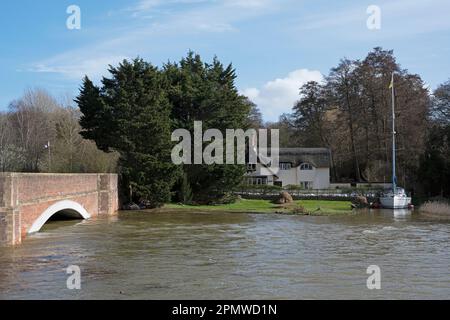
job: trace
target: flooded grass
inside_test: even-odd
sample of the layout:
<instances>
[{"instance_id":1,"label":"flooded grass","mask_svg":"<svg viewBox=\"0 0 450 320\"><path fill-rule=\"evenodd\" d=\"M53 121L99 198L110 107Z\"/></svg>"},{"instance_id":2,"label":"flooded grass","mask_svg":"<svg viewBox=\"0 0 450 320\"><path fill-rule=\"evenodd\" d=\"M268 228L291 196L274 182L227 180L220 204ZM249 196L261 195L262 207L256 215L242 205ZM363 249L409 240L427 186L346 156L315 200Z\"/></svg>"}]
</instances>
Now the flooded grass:
<instances>
[{"instance_id":1,"label":"flooded grass","mask_svg":"<svg viewBox=\"0 0 450 320\"><path fill-rule=\"evenodd\" d=\"M295 202L302 206L309 212L313 215L325 215L346 214L352 212L351 205L351 201L342 201L320 200L300 200Z\"/></svg>"},{"instance_id":2,"label":"flooded grass","mask_svg":"<svg viewBox=\"0 0 450 320\"><path fill-rule=\"evenodd\" d=\"M352 212L351 207L351 202L349 201L312 200L299 200L289 204L275 204L268 200L242 199L234 203L217 205L195 205L169 204L165 205L163 209L192 210L205 212L214 211L239 212L240 213L274 213L295 214L324 215L347 214Z\"/></svg>"}]
</instances>

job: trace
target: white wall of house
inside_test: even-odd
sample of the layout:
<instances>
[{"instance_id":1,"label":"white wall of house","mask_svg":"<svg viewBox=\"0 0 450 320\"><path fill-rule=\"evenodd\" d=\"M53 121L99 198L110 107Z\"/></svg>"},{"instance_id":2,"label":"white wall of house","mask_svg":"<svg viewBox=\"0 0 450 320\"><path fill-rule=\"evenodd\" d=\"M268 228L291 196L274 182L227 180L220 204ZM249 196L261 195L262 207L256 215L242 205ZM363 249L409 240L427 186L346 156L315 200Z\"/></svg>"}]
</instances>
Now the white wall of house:
<instances>
[{"instance_id":1,"label":"white wall of house","mask_svg":"<svg viewBox=\"0 0 450 320\"><path fill-rule=\"evenodd\" d=\"M271 178L275 175L279 177L278 181L282 180L282 186L284 187L290 185L309 185L310 188L315 189L328 189L330 186L330 168L317 168L313 167L312 170L300 170L300 167L294 167L288 170L282 170L279 168L267 168L257 163L256 170L252 175L259 176L268 176L267 184L273 185L274 180Z\"/></svg>"},{"instance_id":2,"label":"white wall of house","mask_svg":"<svg viewBox=\"0 0 450 320\"><path fill-rule=\"evenodd\" d=\"M266 167L262 166L259 164L257 164L257 169L256 174L258 175L265 176L274 175L275 172L277 172L278 168L270 168L270 169Z\"/></svg>"},{"instance_id":3,"label":"white wall of house","mask_svg":"<svg viewBox=\"0 0 450 320\"><path fill-rule=\"evenodd\" d=\"M284 186L291 185L298 185L298 171L295 167L288 170L284 170L278 169L277 171L277 175L282 182L283 187Z\"/></svg>"},{"instance_id":4,"label":"white wall of house","mask_svg":"<svg viewBox=\"0 0 450 320\"><path fill-rule=\"evenodd\" d=\"M317 169L313 167L312 170L300 170L300 166L296 169L298 170L299 180L299 184L302 182L309 182L313 184L313 186L316 178L316 173Z\"/></svg>"},{"instance_id":5,"label":"white wall of house","mask_svg":"<svg viewBox=\"0 0 450 320\"><path fill-rule=\"evenodd\" d=\"M325 189L329 188L330 184L330 172L329 168L319 168L313 167L312 170L301 170L299 166L297 169L298 180L297 185L304 185L308 184L310 188L315 189Z\"/></svg>"},{"instance_id":6,"label":"white wall of house","mask_svg":"<svg viewBox=\"0 0 450 320\"><path fill-rule=\"evenodd\" d=\"M317 168L313 171L315 171L315 175L313 187L315 189L328 189L330 186L330 169L328 168Z\"/></svg>"}]
</instances>

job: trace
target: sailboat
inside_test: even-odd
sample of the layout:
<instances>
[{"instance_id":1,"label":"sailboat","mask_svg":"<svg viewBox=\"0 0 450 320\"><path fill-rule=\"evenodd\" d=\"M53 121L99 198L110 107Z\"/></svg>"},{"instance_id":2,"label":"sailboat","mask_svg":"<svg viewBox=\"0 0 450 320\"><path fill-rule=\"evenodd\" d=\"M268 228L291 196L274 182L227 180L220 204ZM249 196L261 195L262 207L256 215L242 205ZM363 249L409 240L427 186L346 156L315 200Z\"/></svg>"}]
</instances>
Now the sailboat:
<instances>
[{"instance_id":1,"label":"sailboat","mask_svg":"<svg viewBox=\"0 0 450 320\"><path fill-rule=\"evenodd\" d=\"M383 208L396 209L400 209L409 208L411 205L411 197L408 197L404 189L397 186L396 169L396 147L395 114L395 107L394 84L394 72L392 75L390 87L392 91L392 189L384 193L380 198L380 203Z\"/></svg>"}]
</instances>

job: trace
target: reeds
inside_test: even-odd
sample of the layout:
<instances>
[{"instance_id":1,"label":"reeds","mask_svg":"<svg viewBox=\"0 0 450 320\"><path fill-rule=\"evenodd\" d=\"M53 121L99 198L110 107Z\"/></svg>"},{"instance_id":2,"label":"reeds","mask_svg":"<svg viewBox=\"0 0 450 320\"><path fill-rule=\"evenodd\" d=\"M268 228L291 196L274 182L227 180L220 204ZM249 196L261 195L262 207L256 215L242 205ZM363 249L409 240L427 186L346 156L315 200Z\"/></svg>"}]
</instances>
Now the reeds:
<instances>
[{"instance_id":1,"label":"reeds","mask_svg":"<svg viewBox=\"0 0 450 320\"><path fill-rule=\"evenodd\" d=\"M442 201L428 201L421 206L420 209L421 212L431 214L433 215L446 216L450 217L450 205L448 202Z\"/></svg>"}]
</instances>

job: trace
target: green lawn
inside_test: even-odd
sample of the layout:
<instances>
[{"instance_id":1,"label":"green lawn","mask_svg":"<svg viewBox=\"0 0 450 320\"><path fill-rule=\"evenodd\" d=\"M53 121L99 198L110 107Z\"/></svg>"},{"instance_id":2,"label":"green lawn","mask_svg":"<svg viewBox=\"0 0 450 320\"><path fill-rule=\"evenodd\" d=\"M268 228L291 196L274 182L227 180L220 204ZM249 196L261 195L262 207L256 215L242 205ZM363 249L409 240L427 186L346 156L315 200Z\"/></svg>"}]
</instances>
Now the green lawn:
<instances>
[{"instance_id":1,"label":"green lawn","mask_svg":"<svg viewBox=\"0 0 450 320\"><path fill-rule=\"evenodd\" d=\"M242 199L235 203L222 205L192 205L170 204L166 204L163 208L170 209L206 211L216 211L237 212L260 213L284 213L288 214L293 212L296 207L301 206L310 214L315 215L329 215L351 213L351 203L347 201L311 200L301 200L289 205L279 205L271 203L269 200L254 200Z\"/></svg>"}]
</instances>

